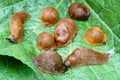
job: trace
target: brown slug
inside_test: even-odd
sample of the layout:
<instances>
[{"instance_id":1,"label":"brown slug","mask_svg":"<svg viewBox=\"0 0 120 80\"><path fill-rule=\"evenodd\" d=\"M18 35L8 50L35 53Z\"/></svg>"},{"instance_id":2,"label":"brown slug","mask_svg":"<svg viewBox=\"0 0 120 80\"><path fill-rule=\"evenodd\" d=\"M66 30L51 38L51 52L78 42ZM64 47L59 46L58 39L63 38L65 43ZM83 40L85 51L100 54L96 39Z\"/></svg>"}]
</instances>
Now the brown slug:
<instances>
[{"instance_id":1,"label":"brown slug","mask_svg":"<svg viewBox=\"0 0 120 80\"><path fill-rule=\"evenodd\" d=\"M11 16L11 17L9 22L11 34L9 37L10 38L6 38L9 42L14 43L20 42L23 35L23 29L24 31L23 27L23 23L31 16L26 12L24 11L20 11L15 13Z\"/></svg>"},{"instance_id":2,"label":"brown slug","mask_svg":"<svg viewBox=\"0 0 120 80\"><path fill-rule=\"evenodd\" d=\"M58 19L58 14L57 10L53 7L47 7L43 9L41 15L40 13L40 18L42 22L43 25L47 27L52 26L54 23L55 25L55 23Z\"/></svg>"},{"instance_id":3,"label":"brown slug","mask_svg":"<svg viewBox=\"0 0 120 80\"><path fill-rule=\"evenodd\" d=\"M87 7L80 3L73 3L69 6L68 11L68 12L71 18L78 20L84 20L88 18L90 14L90 13Z\"/></svg>"},{"instance_id":4,"label":"brown slug","mask_svg":"<svg viewBox=\"0 0 120 80\"><path fill-rule=\"evenodd\" d=\"M47 50L49 51L46 51L40 54L35 58L33 58L33 61L36 66L40 68L40 70L46 73L59 75L60 74L64 73L66 70L66 68L62 61L62 59L60 55L56 52L51 50Z\"/></svg>"},{"instance_id":5,"label":"brown slug","mask_svg":"<svg viewBox=\"0 0 120 80\"><path fill-rule=\"evenodd\" d=\"M99 27L92 27L86 31L84 35L84 39L86 43L87 42L89 45L93 45L96 46L105 44L106 40L106 36L103 32Z\"/></svg>"},{"instance_id":6,"label":"brown slug","mask_svg":"<svg viewBox=\"0 0 120 80\"><path fill-rule=\"evenodd\" d=\"M76 49L68 56L64 62L65 66L68 67L73 68L74 67L83 66L94 65L98 65L103 64L107 62L108 62L109 58L109 55L112 53L102 53L95 51L91 49L83 48L78 48Z\"/></svg>"},{"instance_id":7,"label":"brown slug","mask_svg":"<svg viewBox=\"0 0 120 80\"><path fill-rule=\"evenodd\" d=\"M68 18L63 18L65 19L60 20L56 26L54 33L55 40L57 47L61 47L66 46L72 42L72 41L75 37L77 33L78 29L74 23L72 19Z\"/></svg>"},{"instance_id":8,"label":"brown slug","mask_svg":"<svg viewBox=\"0 0 120 80\"><path fill-rule=\"evenodd\" d=\"M43 32L39 34L36 41L36 45L38 49L44 51L51 50L55 50L56 46L56 44L54 38L50 33L46 32Z\"/></svg>"}]
</instances>

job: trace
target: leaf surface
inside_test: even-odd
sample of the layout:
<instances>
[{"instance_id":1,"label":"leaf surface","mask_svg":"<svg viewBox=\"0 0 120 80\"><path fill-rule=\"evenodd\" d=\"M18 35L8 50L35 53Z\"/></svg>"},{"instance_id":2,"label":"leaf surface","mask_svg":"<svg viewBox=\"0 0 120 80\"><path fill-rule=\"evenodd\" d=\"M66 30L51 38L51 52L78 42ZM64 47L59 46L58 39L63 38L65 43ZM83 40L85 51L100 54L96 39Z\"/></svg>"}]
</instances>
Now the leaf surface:
<instances>
[{"instance_id":1,"label":"leaf surface","mask_svg":"<svg viewBox=\"0 0 120 80\"><path fill-rule=\"evenodd\" d=\"M34 70L32 70L26 65L25 65L18 60L14 59L16 58L5 56L0 56L0 80L39 80L33 71Z\"/></svg>"},{"instance_id":2,"label":"leaf surface","mask_svg":"<svg viewBox=\"0 0 120 80\"><path fill-rule=\"evenodd\" d=\"M43 0L25 0L13 5L12 6L12 2L9 6L0 9L0 15L1 13L0 20L0 55L4 55L11 56L19 60L23 63L30 67L35 73L40 80L94 80L118 80L120 77L120 70L119 72L120 66L120 50L119 46L120 42L120 38L119 33L120 35L119 29L120 31L119 22L119 18L120 18L117 14L119 13L119 9L118 4L119 6L119 0L103 0L100 2L97 0L92 1L92 0ZM69 5L74 2L79 2L85 5L89 8L90 12L90 16L88 20L86 21L78 21L74 20L74 21L78 28L78 32L76 37L71 44L65 47L56 49L57 52L62 56L63 60L75 49L79 47L81 47L90 48L100 52L107 52L113 49L115 49L115 53L111 58L109 62L103 65L101 65L87 66L70 69L65 73L64 74L59 76L47 74L42 72L37 68L33 65L32 58L37 55L41 53L40 52L36 47L36 38L38 34L45 31L49 32L53 35L54 35L54 31L56 24L50 28L46 28L42 25L40 20L39 17L42 10L44 8L48 6L52 6L56 8L59 14L59 20L66 17L70 17L69 16L67 12ZM30 16L31 16L29 20L27 20L24 24L24 33L22 42L18 44L13 44L9 43L4 39L10 35L9 24L9 19L12 14L16 12L21 10L25 10L25 11L29 12ZM86 30L93 26L99 26L104 32L107 36L107 40L106 45L100 46L91 46L84 42L83 36Z\"/></svg>"}]
</instances>

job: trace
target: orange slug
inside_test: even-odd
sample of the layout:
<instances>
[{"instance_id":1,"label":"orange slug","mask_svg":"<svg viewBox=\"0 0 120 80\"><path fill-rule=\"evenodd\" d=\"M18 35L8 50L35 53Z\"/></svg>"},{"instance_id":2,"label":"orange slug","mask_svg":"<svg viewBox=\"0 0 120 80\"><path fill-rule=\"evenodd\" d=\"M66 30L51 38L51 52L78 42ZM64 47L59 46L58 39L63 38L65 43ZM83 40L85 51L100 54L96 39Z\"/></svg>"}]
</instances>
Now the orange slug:
<instances>
[{"instance_id":1,"label":"orange slug","mask_svg":"<svg viewBox=\"0 0 120 80\"><path fill-rule=\"evenodd\" d=\"M99 27L92 27L86 31L84 35L84 38L85 42L89 43L88 44L96 46L105 44L106 40L106 36L103 32Z\"/></svg>"},{"instance_id":2,"label":"orange slug","mask_svg":"<svg viewBox=\"0 0 120 80\"><path fill-rule=\"evenodd\" d=\"M39 50L45 51L50 50L54 50L56 48L56 44L54 38L50 33L47 32L43 32L39 34L36 41L36 45Z\"/></svg>"},{"instance_id":3,"label":"orange slug","mask_svg":"<svg viewBox=\"0 0 120 80\"><path fill-rule=\"evenodd\" d=\"M94 65L98 65L103 64L107 62L108 62L109 58L111 53L102 53L95 51L91 49L83 48L78 48L76 49L68 56L64 62L65 66L68 67L73 68L74 67L83 66Z\"/></svg>"},{"instance_id":4,"label":"orange slug","mask_svg":"<svg viewBox=\"0 0 120 80\"><path fill-rule=\"evenodd\" d=\"M43 9L40 15L40 19L41 19L43 25L47 27L49 27L53 25L54 23L55 25L55 23L58 19L58 14L57 10L53 7L47 7Z\"/></svg>"},{"instance_id":5,"label":"orange slug","mask_svg":"<svg viewBox=\"0 0 120 80\"><path fill-rule=\"evenodd\" d=\"M6 38L9 42L13 43L17 43L20 42L23 35L23 29L24 31L23 27L23 23L31 16L26 12L24 11L21 11L14 13L11 17L9 22L11 34L9 37L10 38Z\"/></svg>"},{"instance_id":6,"label":"orange slug","mask_svg":"<svg viewBox=\"0 0 120 80\"><path fill-rule=\"evenodd\" d=\"M40 70L46 73L59 75L60 74L64 73L66 70L66 68L62 61L62 59L60 55L56 52L51 50L50 50L43 52L37 56L38 57L33 58L33 61L36 67L37 66L39 69L40 67Z\"/></svg>"},{"instance_id":7,"label":"orange slug","mask_svg":"<svg viewBox=\"0 0 120 80\"><path fill-rule=\"evenodd\" d=\"M75 37L77 33L78 29L74 23L75 22L71 19L69 18L65 18L61 20L57 23L54 33L55 40L57 47L62 47L66 46L72 42L72 41Z\"/></svg>"}]
</instances>

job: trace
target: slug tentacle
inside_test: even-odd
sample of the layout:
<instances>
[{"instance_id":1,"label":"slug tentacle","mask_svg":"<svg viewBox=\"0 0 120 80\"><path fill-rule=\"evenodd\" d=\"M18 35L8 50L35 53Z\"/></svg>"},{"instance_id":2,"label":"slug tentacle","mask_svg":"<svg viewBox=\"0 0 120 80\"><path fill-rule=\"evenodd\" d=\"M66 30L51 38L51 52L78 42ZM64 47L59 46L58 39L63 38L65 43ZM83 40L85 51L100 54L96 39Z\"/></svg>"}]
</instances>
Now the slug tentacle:
<instances>
[{"instance_id":1,"label":"slug tentacle","mask_svg":"<svg viewBox=\"0 0 120 80\"><path fill-rule=\"evenodd\" d=\"M115 48L114 48L106 53L110 54L109 55L110 58L115 52Z\"/></svg>"},{"instance_id":2,"label":"slug tentacle","mask_svg":"<svg viewBox=\"0 0 120 80\"><path fill-rule=\"evenodd\" d=\"M16 43L16 41L12 38L6 38L6 40L7 40L11 43Z\"/></svg>"}]
</instances>

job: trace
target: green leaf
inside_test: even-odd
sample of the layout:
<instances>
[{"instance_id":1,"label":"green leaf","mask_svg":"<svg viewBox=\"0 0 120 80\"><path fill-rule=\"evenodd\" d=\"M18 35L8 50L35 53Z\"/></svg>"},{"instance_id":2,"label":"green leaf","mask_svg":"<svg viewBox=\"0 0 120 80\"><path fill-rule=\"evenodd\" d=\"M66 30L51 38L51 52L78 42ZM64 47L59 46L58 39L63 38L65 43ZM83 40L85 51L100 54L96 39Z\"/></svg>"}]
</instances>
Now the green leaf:
<instances>
[{"instance_id":1,"label":"green leaf","mask_svg":"<svg viewBox=\"0 0 120 80\"><path fill-rule=\"evenodd\" d=\"M23 0L0 0L0 9L5 7L8 6L16 4L20 2L21 1Z\"/></svg>"},{"instance_id":2,"label":"green leaf","mask_svg":"<svg viewBox=\"0 0 120 80\"><path fill-rule=\"evenodd\" d=\"M120 31L119 33L120 29L120 14L119 16L120 12L119 10L120 8L119 6L120 2L119 0L112 1L114 0L103 0L100 2L96 0L95 1L87 0L86 1L86 2L92 9L93 7L94 12L98 15L102 22L110 29L111 29L111 31L113 35L115 40L113 40L117 43L120 43ZM118 45L114 47L119 47L119 45ZM116 50L119 52L120 52L120 51Z\"/></svg>"},{"instance_id":3,"label":"green leaf","mask_svg":"<svg viewBox=\"0 0 120 80\"><path fill-rule=\"evenodd\" d=\"M34 72L26 65L25 65L18 60L15 59L11 57L1 56L0 57L0 80L39 80L36 76Z\"/></svg>"},{"instance_id":4,"label":"green leaf","mask_svg":"<svg viewBox=\"0 0 120 80\"><path fill-rule=\"evenodd\" d=\"M95 0L48 0L25 0L13 5L13 3L10 3L8 7L5 7L6 5L2 8L0 10L0 15L1 13L0 20L0 55L4 55L11 56L19 60L23 63L30 67L35 73L40 80L118 80L120 77L120 70L119 72L120 66L120 50L119 46L120 42L120 37L119 33L120 27L119 22L120 24L120 16L116 14L120 13L118 5L120 5L120 4L119 0L101 0L103 1ZM59 20L66 17L70 17L69 16L67 12L69 5L74 2L80 2L88 7L90 11L90 16L88 20L86 21L78 21L74 20L74 21L78 28L78 32L76 37L71 44L67 46L62 48L58 48L56 51L62 56L63 60L75 49L79 47L81 47L90 48L100 52L107 52L113 49L115 49L115 53L111 58L109 62L103 65L101 65L87 66L70 69L65 73L64 74L59 76L47 74L42 72L36 67L34 65L31 58L39 54L40 52L36 47L36 38L38 34L44 31L50 32L50 33L54 35L55 24L54 26L49 28L45 28L41 23L39 16L41 12L41 11L44 7L51 6L55 7L58 10L59 14ZM10 35L9 24L8 25L10 16L15 12L23 10L28 11L31 16L29 20L24 23L24 31L23 40L21 43L17 44L10 44L4 39ZM104 31L107 36L107 41L106 45L100 46L91 46L84 42L83 36L86 30L93 26L98 26ZM29 73L26 72L27 76Z\"/></svg>"}]
</instances>

